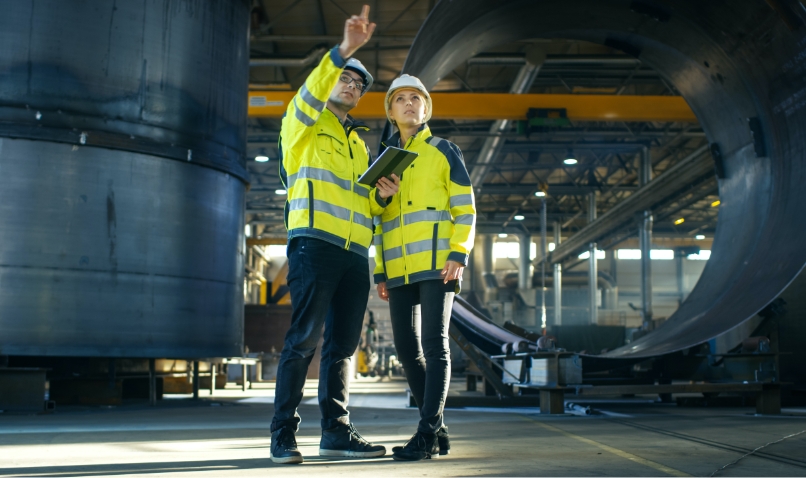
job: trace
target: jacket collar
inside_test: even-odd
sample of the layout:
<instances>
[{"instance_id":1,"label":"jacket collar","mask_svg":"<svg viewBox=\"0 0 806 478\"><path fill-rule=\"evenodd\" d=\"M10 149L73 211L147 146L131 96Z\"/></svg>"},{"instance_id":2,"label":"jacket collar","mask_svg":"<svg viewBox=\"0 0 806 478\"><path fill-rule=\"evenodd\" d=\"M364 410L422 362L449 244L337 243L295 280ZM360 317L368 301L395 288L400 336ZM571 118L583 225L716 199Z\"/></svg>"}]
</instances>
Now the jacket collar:
<instances>
[{"instance_id":1,"label":"jacket collar","mask_svg":"<svg viewBox=\"0 0 806 478\"><path fill-rule=\"evenodd\" d=\"M416 134L412 138L411 146L415 146L414 145L424 141L432 136L430 129L427 125L427 123L423 123L418 129ZM397 147L400 140L400 132L398 131L389 138L381 142L383 149L390 146ZM405 147L405 145L400 145L400 147Z\"/></svg>"}]
</instances>

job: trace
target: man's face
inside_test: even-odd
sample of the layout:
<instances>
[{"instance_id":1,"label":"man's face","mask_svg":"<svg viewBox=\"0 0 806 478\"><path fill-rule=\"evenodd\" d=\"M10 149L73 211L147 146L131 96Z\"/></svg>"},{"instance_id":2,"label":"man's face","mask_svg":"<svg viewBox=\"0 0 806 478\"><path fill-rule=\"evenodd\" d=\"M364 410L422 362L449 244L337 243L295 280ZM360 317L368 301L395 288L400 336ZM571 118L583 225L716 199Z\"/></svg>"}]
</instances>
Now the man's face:
<instances>
[{"instance_id":1,"label":"man's face","mask_svg":"<svg viewBox=\"0 0 806 478\"><path fill-rule=\"evenodd\" d=\"M357 73L353 71L345 69L341 74L340 79L332 91L329 100L348 109L354 108L358 103L362 91L356 87L356 81L363 84L363 78ZM347 83L341 78L355 80Z\"/></svg>"}]
</instances>

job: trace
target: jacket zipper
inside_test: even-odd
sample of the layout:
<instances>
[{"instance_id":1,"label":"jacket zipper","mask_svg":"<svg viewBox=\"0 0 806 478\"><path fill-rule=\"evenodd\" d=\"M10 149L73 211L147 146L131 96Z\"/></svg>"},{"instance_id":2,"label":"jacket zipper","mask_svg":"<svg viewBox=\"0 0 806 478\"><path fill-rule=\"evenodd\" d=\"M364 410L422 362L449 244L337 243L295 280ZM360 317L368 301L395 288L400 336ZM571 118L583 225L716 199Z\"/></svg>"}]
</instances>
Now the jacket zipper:
<instances>
[{"instance_id":1,"label":"jacket zipper","mask_svg":"<svg viewBox=\"0 0 806 478\"><path fill-rule=\"evenodd\" d=\"M405 246L406 242L404 234L405 226L403 219L404 218L403 207L409 203L407 201L400 200L400 207L401 251L404 262L404 283L409 285L408 263L408 259ZM409 150L408 149L411 144L416 136L416 134L410 137L403 149ZM408 201L410 188L407 181L406 195Z\"/></svg>"}]
</instances>

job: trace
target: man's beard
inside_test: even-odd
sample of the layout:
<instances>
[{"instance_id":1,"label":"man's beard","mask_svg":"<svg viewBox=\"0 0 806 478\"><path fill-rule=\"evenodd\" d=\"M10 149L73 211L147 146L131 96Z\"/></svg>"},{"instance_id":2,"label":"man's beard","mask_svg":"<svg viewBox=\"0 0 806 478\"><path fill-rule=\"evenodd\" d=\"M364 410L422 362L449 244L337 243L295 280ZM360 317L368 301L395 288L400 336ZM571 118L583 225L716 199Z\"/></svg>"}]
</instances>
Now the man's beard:
<instances>
[{"instance_id":1,"label":"man's beard","mask_svg":"<svg viewBox=\"0 0 806 478\"><path fill-rule=\"evenodd\" d=\"M348 111L354 108L357 104L358 94L354 92L354 98L352 102L348 102L344 100L341 96L341 94L333 95L330 97L330 101L336 105L341 109Z\"/></svg>"}]
</instances>

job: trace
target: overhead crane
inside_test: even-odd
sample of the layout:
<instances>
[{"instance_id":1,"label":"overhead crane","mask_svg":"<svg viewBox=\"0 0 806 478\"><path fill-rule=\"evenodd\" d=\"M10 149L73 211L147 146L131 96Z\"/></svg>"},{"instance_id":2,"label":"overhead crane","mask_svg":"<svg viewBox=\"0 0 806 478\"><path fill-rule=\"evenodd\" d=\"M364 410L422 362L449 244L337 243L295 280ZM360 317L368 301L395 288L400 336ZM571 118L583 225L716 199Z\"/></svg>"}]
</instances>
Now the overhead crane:
<instances>
[{"instance_id":1,"label":"overhead crane","mask_svg":"<svg viewBox=\"0 0 806 478\"><path fill-rule=\"evenodd\" d=\"M698 122L696 117L684 99L678 96L626 96L583 94L525 94L517 95L505 93L462 93L432 92L431 96L434 105L433 119L490 120L506 119L515 120L526 119L528 110L532 109L565 110L568 120L575 121L678 122ZM248 111L249 117L281 118L296 91L249 91L248 99L249 103ZM384 102L385 92L368 92L361 99L358 105L351 112L351 116L364 120L386 120L386 112Z\"/></svg>"}]
</instances>

